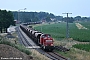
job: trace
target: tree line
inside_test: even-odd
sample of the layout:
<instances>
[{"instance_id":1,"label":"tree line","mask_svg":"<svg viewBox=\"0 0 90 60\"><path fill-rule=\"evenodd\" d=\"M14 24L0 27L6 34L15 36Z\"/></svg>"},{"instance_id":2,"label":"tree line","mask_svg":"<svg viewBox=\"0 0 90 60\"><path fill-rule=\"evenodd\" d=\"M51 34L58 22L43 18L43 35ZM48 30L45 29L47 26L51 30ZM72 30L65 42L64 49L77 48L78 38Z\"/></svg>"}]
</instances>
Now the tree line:
<instances>
[{"instance_id":1,"label":"tree line","mask_svg":"<svg viewBox=\"0 0 90 60\"><path fill-rule=\"evenodd\" d=\"M67 18L62 16L55 16L54 14L46 12L25 12L19 11L21 12L13 11L12 10L15 21L16 20L18 20L22 22L37 22L44 21L49 22L54 21L54 22L58 21L62 21L66 22ZM90 21L90 17L85 17L77 16L75 17L69 17L68 19L69 23L73 23L75 21Z\"/></svg>"},{"instance_id":2,"label":"tree line","mask_svg":"<svg viewBox=\"0 0 90 60\"><path fill-rule=\"evenodd\" d=\"M22 22L37 22L44 21L51 22L53 18L54 20L54 18L58 19L63 17L61 16L57 16L57 18L54 14L46 12L21 12L13 11L13 15L15 20L18 20ZM51 18L52 18L52 19L51 19Z\"/></svg>"},{"instance_id":3,"label":"tree line","mask_svg":"<svg viewBox=\"0 0 90 60\"><path fill-rule=\"evenodd\" d=\"M14 19L13 15L11 11L1 10L0 11L0 31L1 33L6 32L7 34L7 28L11 25L15 25Z\"/></svg>"}]
</instances>

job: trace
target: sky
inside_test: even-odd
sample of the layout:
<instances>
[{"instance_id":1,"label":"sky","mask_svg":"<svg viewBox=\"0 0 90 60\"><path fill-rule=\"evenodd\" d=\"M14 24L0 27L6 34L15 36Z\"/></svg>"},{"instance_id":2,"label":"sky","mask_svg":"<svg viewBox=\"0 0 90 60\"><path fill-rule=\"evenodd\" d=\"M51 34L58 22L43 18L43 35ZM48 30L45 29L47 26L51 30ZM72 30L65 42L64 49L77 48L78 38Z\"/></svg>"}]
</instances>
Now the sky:
<instances>
[{"instance_id":1,"label":"sky","mask_svg":"<svg viewBox=\"0 0 90 60\"><path fill-rule=\"evenodd\" d=\"M81 16L86 17L90 17L90 12L89 14L90 10L90 6L89 8L90 4L90 0L0 0L0 9L3 10L18 11L18 10L22 11L37 12L41 12L39 11L44 12L54 13L53 14L58 16L58 15L62 16L66 16L67 15L61 13L73 13L69 15L70 17ZM22 10L25 8L26 8L26 10Z\"/></svg>"}]
</instances>

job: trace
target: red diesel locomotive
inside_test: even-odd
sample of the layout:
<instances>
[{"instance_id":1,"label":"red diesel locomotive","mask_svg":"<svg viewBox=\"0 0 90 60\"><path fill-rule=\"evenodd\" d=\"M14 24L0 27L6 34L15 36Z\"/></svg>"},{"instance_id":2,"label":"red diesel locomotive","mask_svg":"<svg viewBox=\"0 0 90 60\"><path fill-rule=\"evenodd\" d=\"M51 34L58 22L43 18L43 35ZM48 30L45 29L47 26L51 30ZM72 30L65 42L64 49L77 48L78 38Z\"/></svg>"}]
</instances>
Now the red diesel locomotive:
<instances>
[{"instance_id":1,"label":"red diesel locomotive","mask_svg":"<svg viewBox=\"0 0 90 60\"><path fill-rule=\"evenodd\" d=\"M53 39L50 34L45 34L41 32L37 31L32 28L26 27L28 26L20 25L20 27L32 40L43 49L46 51L52 51L54 49L53 40Z\"/></svg>"}]
</instances>

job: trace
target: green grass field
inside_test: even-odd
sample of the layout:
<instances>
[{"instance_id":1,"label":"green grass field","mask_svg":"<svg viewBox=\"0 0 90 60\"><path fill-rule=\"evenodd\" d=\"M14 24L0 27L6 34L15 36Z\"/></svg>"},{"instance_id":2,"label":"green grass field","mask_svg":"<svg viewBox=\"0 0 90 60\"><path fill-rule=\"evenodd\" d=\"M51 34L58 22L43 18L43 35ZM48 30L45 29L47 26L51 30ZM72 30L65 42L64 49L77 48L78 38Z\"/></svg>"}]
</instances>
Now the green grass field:
<instances>
[{"instance_id":1,"label":"green grass field","mask_svg":"<svg viewBox=\"0 0 90 60\"><path fill-rule=\"evenodd\" d=\"M81 22L80 24L84 25L86 27L90 30L90 22Z\"/></svg>"},{"instance_id":2,"label":"green grass field","mask_svg":"<svg viewBox=\"0 0 90 60\"><path fill-rule=\"evenodd\" d=\"M53 38L57 40L61 40L61 39L66 37L66 23L57 23L55 24L49 24L35 27L35 29L41 31L42 30L42 32L46 33L51 34ZM85 23L87 22L83 23L81 23L81 24L89 29L85 30L87 29L78 29L75 24L76 23L69 23L69 32L70 38L73 38L75 40L85 42L89 42L90 40L90 23L89 25L90 22ZM43 29L41 29L41 28L42 28Z\"/></svg>"},{"instance_id":3,"label":"green grass field","mask_svg":"<svg viewBox=\"0 0 90 60\"><path fill-rule=\"evenodd\" d=\"M57 40L61 38L65 38L66 30L66 28L63 28L67 25L64 23L60 23L62 24L49 24L41 26L35 27L35 29L41 31L41 27L42 28L42 32L45 33L51 34L53 38L57 39ZM62 25L62 26L61 27L61 25Z\"/></svg>"},{"instance_id":4,"label":"green grass field","mask_svg":"<svg viewBox=\"0 0 90 60\"><path fill-rule=\"evenodd\" d=\"M73 47L83 50L88 51L90 51L90 44L75 44L77 45L73 45Z\"/></svg>"}]
</instances>

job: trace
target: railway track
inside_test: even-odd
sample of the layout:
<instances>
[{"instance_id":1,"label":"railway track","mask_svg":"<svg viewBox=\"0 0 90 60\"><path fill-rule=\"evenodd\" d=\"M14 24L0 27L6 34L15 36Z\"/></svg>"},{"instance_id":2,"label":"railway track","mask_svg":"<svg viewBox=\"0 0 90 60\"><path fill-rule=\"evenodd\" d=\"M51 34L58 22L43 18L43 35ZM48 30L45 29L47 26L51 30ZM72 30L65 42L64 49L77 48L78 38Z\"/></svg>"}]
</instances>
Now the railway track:
<instances>
[{"instance_id":1,"label":"railway track","mask_svg":"<svg viewBox=\"0 0 90 60\"><path fill-rule=\"evenodd\" d=\"M41 49L36 48L35 50L36 50L40 53L46 56L52 60L69 60L67 59L62 56L61 56L58 54L54 52L46 52ZM25 46L32 46L36 44L31 44L32 42L28 40L30 39L26 38L19 28L18 26L17 28L18 33L20 40L21 38L21 43ZM33 43L34 43L34 42L33 41Z\"/></svg>"},{"instance_id":2,"label":"railway track","mask_svg":"<svg viewBox=\"0 0 90 60\"><path fill-rule=\"evenodd\" d=\"M19 27L16 28L20 41L22 45L23 43L24 46L28 46L27 42L26 42L24 37L19 29Z\"/></svg>"},{"instance_id":3,"label":"railway track","mask_svg":"<svg viewBox=\"0 0 90 60\"><path fill-rule=\"evenodd\" d=\"M50 59L54 60L68 60L68 59L54 52L48 52L46 53L53 57L53 58Z\"/></svg>"}]
</instances>

